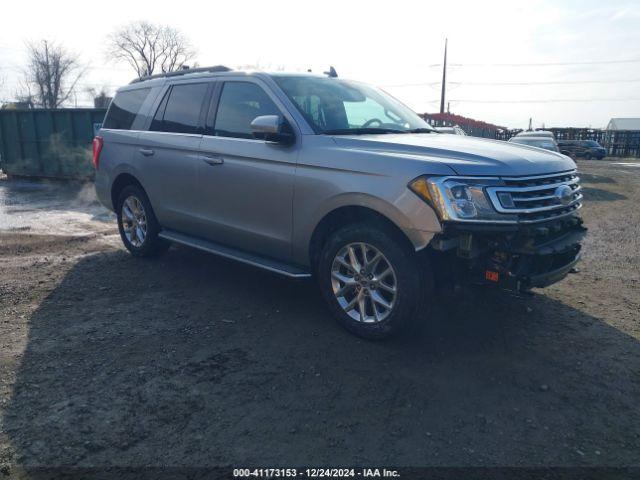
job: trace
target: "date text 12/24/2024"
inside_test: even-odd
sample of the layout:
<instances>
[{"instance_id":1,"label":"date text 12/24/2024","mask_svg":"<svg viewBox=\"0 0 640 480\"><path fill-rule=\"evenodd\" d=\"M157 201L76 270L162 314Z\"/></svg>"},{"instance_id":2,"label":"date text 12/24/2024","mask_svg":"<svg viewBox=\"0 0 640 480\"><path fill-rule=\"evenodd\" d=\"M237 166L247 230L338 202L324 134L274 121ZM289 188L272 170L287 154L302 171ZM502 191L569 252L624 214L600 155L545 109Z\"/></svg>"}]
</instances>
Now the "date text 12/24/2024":
<instances>
[{"instance_id":1,"label":"date text 12/24/2024","mask_svg":"<svg viewBox=\"0 0 640 480\"><path fill-rule=\"evenodd\" d=\"M234 478L400 478L400 473L396 470L381 468L364 468L360 469L348 468L308 468L304 469L286 468L257 468L253 469L245 468L238 468L233 470L233 474Z\"/></svg>"}]
</instances>

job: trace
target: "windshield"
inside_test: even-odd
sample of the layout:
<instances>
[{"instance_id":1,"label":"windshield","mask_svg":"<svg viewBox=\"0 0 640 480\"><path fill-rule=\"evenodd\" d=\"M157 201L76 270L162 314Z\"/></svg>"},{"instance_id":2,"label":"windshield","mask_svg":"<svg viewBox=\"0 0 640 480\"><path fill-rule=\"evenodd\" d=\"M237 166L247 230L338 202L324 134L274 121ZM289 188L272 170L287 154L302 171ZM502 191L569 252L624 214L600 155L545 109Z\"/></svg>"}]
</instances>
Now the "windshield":
<instances>
[{"instance_id":1,"label":"windshield","mask_svg":"<svg viewBox=\"0 0 640 480\"><path fill-rule=\"evenodd\" d=\"M317 133L336 134L381 133L427 133L435 130L406 106L381 90L361 83L333 78L302 76L275 76L274 78L285 93L295 104Z\"/></svg>"}]
</instances>

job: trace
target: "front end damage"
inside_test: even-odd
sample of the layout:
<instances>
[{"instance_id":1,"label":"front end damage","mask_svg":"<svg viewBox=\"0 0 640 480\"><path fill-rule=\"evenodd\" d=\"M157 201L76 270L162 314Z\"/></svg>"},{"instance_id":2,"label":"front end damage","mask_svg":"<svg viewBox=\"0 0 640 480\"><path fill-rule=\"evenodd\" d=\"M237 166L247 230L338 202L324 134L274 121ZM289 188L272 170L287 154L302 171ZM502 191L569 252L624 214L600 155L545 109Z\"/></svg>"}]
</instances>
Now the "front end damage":
<instances>
[{"instance_id":1,"label":"front end damage","mask_svg":"<svg viewBox=\"0 0 640 480\"><path fill-rule=\"evenodd\" d=\"M431 240L429 250L439 278L448 280L455 286L486 284L517 292L527 291L535 287L545 287L563 279L580 259L581 242L587 231L579 215L583 197L578 175L574 169L550 174L522 177L462 177L428 178L425 182L427 188L420 189L419 181L411 184L414 191L432 204L440 216L442 231Z\"/></svg>"},{"instance_id":2,"label":"front end damage","mask_svg":"<svg viewBox=\"0 0 640 480\"><path fill-rule=\"evenodd\" d=\"M525 292L535 287L545 287L561 280L571 271L580 258L581 242L587 231L580 217L574 215L539 224L510 226L488 225L478 226L455 224L445 224L442 232L431 241L431 249L436 267L441 278L448 279L454 286L483 285L491 285L514 292Z\"/></svg>"}]
</instances>

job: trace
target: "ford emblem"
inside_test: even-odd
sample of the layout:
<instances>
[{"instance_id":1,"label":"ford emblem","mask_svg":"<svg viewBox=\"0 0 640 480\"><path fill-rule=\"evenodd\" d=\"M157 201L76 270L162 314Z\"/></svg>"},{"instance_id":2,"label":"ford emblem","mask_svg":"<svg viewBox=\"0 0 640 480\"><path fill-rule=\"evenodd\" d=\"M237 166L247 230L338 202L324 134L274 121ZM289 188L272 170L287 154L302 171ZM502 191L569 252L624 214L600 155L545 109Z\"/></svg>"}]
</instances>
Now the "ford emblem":
<instances>
[{"instance_id":1,"label":"ford emblem","mask_svg":"<svg viewBox=\"0 0 640 480\"><path fill-rule=\"evenodd\" d=\"M571 203L574 197L574 193L572 188L567 185L562 185L557 187L554 193L554 196L559 203L563 205L567 205Z\"/></svg>"}]
</instances>

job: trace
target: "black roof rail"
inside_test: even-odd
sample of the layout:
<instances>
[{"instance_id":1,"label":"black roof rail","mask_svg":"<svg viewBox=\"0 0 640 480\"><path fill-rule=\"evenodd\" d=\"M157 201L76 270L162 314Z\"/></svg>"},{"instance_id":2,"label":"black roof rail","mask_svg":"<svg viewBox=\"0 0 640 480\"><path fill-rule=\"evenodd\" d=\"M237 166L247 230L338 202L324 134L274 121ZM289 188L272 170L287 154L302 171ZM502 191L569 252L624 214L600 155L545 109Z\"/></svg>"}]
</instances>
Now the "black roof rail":
<instances>
[{"instance_id":1,"label":"black roof rail","mask_svg":"<svg viewBox=\"0 0 640 480\"><path fill-rule=\"evenodd\" d=\"M165 73L156 74L135 79L130 82L130 84L133 84L153 79L160 78L170 77L181 76L188 74L196 73L215 72L227 72L232 70L231 68L221 65L218 65L209 67L189 68L183 68L179 70Z\"/></svg>"}]
</instances>

